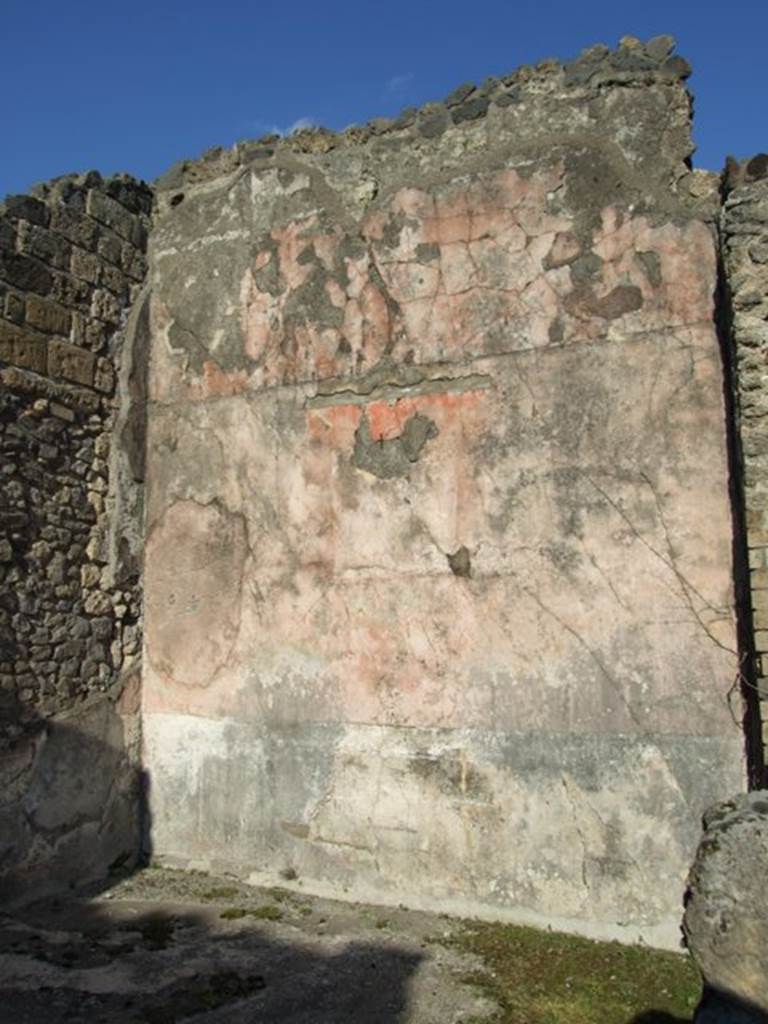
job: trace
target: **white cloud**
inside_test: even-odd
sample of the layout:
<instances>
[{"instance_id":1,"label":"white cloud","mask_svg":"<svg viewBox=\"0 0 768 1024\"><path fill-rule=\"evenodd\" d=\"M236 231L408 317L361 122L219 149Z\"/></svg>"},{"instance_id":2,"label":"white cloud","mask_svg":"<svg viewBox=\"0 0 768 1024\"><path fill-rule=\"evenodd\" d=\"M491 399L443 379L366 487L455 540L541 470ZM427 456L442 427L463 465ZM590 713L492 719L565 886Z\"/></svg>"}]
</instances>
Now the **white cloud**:
<instances>
[{"instance_id":1,"label":"white cloud","mask_svg":"<svg viewBox=\"0 0 768 1024\"><path fill-rule=\"evenodd\" d=\"M288 125L284 126L260 120L255 120L248 123L247 130L250 133L260 135L267 135L272 134L284 137L289 136L299 131L309 128L313 128L317 126L317 121L313 118L308 116L304 116L297 119Z\"/></svg>"},{"instance_id":2,"label":"white cloud","mask_svg":"<svg viewBox=\"0 0 768 1024\"><path fill-rule=\"evenodd\" d=\"M403 94L414 80L415 76L411 71L406 73L397 74L390 78L386 84L385 90L385 94L389 96L395 96Z\"/></svg>"},{"instance_id":3,"label":"white cloud","mask_svg":"<svg viewBox=\"0 0 768 1024\"><path fill-rule=\"evenodd\" d=\"M313 118L304 116L297 119L283 132L280 134L291 135L305 129L313 128L317 126Z\"/></svg>"}]
</instances>

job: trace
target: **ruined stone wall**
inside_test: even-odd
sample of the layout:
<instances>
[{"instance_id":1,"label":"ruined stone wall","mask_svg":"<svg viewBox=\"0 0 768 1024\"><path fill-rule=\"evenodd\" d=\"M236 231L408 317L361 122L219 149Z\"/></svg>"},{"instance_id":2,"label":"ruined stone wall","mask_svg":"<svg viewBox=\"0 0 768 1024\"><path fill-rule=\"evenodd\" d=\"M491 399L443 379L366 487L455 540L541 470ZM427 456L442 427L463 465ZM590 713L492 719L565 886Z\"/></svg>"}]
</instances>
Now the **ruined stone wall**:
<instances>
[{"instance_id":1,"label":"ruined stone wall","mask_svg":"<svg viewBox=\"0 0 768 1024\"><path fill-rule=\"evenodd\" d=\"M749 703L758 705L748 725L748 737L753 746L759 748L752 784L766 786L765 751L768 744L767 715L760 712L768 698L768 377L765 370L768 357L768 156L762 154L740 165L732 164L726 170L722 219L722 245L726 285L723 311L730 349L735 357L736 415L735 425L740 449L735 504L738 513L743 507L749 570L744 595L743 683ZM761 718L764 726L762 735L756 730Z\"/></svg>"},{"instance_id":2,"label":"ruined stone wall","mask_svg":"<svg viewBox=\"0 0 768 1024\"><path fill-rule=\"evenodd\" d=\"M744 782L743 736L727 700L741 669L734 618L724 382L716 328L718 179L690 171L688 66L659 40L591 50L565 67L553 61L455 92L444 102L336 135L321 131L248 144L175 169L162 184L151 249L151 343L143 723L155 851L166 862L229 869L259 880L292 880L315 891L526 920L675 945L684 880L704 807Z\"/></svg>"},{"instance_id":3,"label":"ruined stone wall","mask_svg":"<svg viewBox=\"0 0 768 1024\"><path fill-rule=\"evenodd\" d=\"M128 341L141 335L140 310L129 324L128 311L139 292L146 269L145 255L151 195L146 187L124 176L106 180L90 174L60 179L26 196L9 196L0 207L0 703L0 886L17 895L20 883L85 880L106 871L110 863L135 856L137 848L139 748L138 697L141 636L141 591L139 568L143 466L132 449L141 449L141 373L133 373ZM122 372L122 394L134 397L119 404L115 382Z\"/></svg>"}]
</instances>

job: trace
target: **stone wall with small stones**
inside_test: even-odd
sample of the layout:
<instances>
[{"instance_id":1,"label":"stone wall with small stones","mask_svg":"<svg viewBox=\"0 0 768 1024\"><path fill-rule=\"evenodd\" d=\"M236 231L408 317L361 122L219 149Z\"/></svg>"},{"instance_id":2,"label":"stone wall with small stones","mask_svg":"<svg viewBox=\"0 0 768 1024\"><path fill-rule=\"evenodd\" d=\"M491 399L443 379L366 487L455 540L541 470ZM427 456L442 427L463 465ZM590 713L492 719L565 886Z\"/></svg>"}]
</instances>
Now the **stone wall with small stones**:
<instances>
[{"instance_id":1,"label":"stone wall with small stones","mask_svg":"<svg viewBox=\"0 0 768 1024\"><path fill-rule=\"evenodd\" d=\"M147 186L124 175L107 180L93 173L63 178L0 203L0 765L0 878L96 874L134 848L138 817L138 695L141 642L141 587L134 538L140 531L142 474L111 471L120 461L118 423L126 419L115 386L128 348L138 333L128 314L141 292L152 195ZM119 480L135 492L127 503L114 484ZM127 434L141 432L141 417L134 412Z\"/></svg>"},{"instance_id":2,"label":"stone wall with small stones","mask_svg":"<svg viewBox=\"0 0 768 1024\"><path fill-rule=\"evenodd\" d=\"M745 695L748 701L761 706L763 714L754 714L751 719L756 725L762 718L762 730L751 737L752 744L761 748L757 753L758 770L753 773L753 785L765 785L765 750L768 738L768 631L768 154L760 154L740 164L729 162L724 179L724 201L721 220L722 249L726 286L726 331L730 334L736 389L736 425L738 433L740 465L735 473L741 494L735 495L736 513L746 512L743 524L748 552L748 578L744 582L743 604L744 622L742 650Z\"/></svg>"}]
</instances>

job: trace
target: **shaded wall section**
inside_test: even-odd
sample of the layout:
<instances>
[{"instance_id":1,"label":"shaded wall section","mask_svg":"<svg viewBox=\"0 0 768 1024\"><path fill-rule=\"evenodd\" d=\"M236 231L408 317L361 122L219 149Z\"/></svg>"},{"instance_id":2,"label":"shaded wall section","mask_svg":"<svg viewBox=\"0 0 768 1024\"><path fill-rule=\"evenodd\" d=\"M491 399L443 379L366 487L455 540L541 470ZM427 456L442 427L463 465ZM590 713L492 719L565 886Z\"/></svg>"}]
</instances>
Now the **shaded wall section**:
<instances>
[{"instance_id":1,"label":"shaded wall section","mask_svg":"<svg viewBox=\"0 0 768 1024\"><path fill-rule=\"evenodd\" d=\"M768 389L766 385L766 358L768 354L768 155L762 154L740 164L730 162L724 177L724 200L721 218L722 248L726 284L724 312L734 365L735 405L735 425L739 442L735 504L738 511L744 510L743 531L748 552L742 599L743 614L742 673L741 683L747 700L747 735L752 753L751 783L758 788L768 786L765 751L768 741L766 707L768 696Z\"/></svg>"},{"instance_id":2,"label":"shaded wall section","mask_svg":"<svg viewBox=\"0 0 768 1024\"><path fill-rule=\"evenodd\" d=\"M739 671L734 623L723 380L715 326L717 178L690 171L688 67L663 40L589 51L569 66L551 62L453 93L445 102L336 136L320 131L244 146L174 170L161 193L152 246L144 728L156 851L167 862L230 869L259 880L294 879L314 891L565 926L583 932L676 945L681 897L704 806L744 784L743 739L726 699Z\"/></svg>"},{"instance_id":3,"label":"shaded wall section","mask_svg":"<svg viewBox=\"0 0 768 1024\"><path fill-rule=\"evenodd\" d=\"M0 209L0 580L0 887L17 895L25 885L84 881L106 872L110 864L135 858L138 847L139 668L141 641L141 471L125 473L132 438L140 437L140 413L125 427L128 409L141 409L141 386L133 379L133 403L118 402L117 376L130 377L132 342L140 331L141 315L127 316L146 272L145 253L152 193L144 185L124 176L105 180L95 173L63 178L35 190L35 195L7 197Z\"/></svg>"}]
</instances>

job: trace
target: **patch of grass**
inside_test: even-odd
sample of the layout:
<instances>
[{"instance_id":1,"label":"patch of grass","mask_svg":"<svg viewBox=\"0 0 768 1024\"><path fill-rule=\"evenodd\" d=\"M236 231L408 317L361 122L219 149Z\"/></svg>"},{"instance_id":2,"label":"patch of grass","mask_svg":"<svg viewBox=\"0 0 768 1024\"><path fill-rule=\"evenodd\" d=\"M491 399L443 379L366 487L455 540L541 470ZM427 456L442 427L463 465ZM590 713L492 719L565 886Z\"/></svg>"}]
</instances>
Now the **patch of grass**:
<instances>
[{"instance_id":1,"label":"patch of grass","mask_svg":"<svg viewBox=\"0 0 768 1024\"><path fill-rule=\"evenodd\" d=\"M283 913L280 908L268 905L264 905L249 910L248 915L259 919L276 921L282 919Z\"/></svg>"},{"instance_id":2,"label":"patch of grass","mask_svg":"<svg viewBox=\"0 0 768 1024\"><path fill-rule=\"evenodd\" d=\"M235 920L240 919L246 916L249 912L244 908L232 907L224 910L219 915L221 919L228 920Z\"/></svg>"},{"instance_id":3,"label":"patch of grass","mask_svg":"<svg viewBox=\"0 0 768 1024\"><path fill-rule=\"evenodd\" d=\"M688 1024L702 991L698 972L688 957L641 947L598 942L558 933L507 925L473 922L443 943L481 958L484 968L462 979L485 993L501 1007L491 1024Z\"/></svg>"},{"instance_id":4,"label":"patch of grass","mask_svg":"<svg viewBox=\"0 0 768 1024\"><path fill-rule=\"evenodd\" d=\"M272 899L277 902L290 901L296 898L295 894L290 890L285 889L278 887L272 887L267 889L266 890L266 894Z\"/></svg>"},{"instance_id":5,"label":"patch of grass","mask_svg":"<svg viewBox=\"0 0 768 1024\"><path fill-rule=\"evenodd\" d=\"M225 920L234 920L241 919L245 917L251 917L263 920L269 920L276 921L282 919L283 913L280 908L268 905L252 908L234 907L228 908L221 912L220 917Z\"/></svg>"},{"instance_id":6,"label":"patch of grass","mask_svg":"<svg viewBox=\"0 0 768 1024\"><path fill-rule=\"evenodd\" d=\"M201 893L201 898L209 900L226 899L230 899L238 895L239 889L235 886L216 886Z\"/></svg>"}]
</instances>

